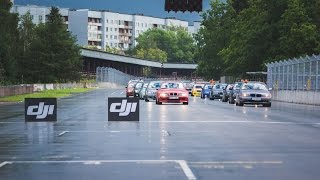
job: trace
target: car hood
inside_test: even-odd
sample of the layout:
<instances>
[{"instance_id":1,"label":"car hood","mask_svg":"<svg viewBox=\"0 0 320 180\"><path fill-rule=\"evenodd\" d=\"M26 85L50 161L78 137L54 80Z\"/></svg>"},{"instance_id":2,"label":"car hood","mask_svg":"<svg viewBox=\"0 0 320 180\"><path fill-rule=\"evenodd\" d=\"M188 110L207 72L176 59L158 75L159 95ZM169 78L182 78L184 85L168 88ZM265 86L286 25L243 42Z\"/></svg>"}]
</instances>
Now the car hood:
<instances>
[{"instance_id":1,"label":"car hood","mask_svg":"<svg viewBox=\"0 0 320 180\"><path fill-rule=\"evenodd\" d=\"M158 93L168 93L172 92L181 93L189 93L184 89L160 89L159 88Z\"/></svg>"},{"instance_id":2,"label":"car hood","mask_svg":"<svg viewBox=\"0 0 320 180\"><path fill-rule=\"evenodd\" d=\"M242 93L255 94L264 94L269 93L270 95L270 92L266 90L241 90Z\"/></svg>"}]
</instances>

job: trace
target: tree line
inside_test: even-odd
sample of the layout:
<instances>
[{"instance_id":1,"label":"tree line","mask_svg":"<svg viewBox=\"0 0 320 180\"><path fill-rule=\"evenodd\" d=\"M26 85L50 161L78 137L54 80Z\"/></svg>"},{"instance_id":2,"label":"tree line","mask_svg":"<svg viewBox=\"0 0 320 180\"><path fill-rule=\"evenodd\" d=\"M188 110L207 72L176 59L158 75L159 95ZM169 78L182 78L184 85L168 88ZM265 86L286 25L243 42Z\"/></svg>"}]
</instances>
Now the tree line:
<instances>
[{"instance_id":1,"label":"tree line","mask_svg":"<svg viewBox=\"0 0 320 180\"><path fill-rule=\"evenodd\" d=\"M0 0L0 81L0 85L24 83L42 83L65 82L79 80L82 67L82 62L80 52L80 47L76 43L76 39L68 32L58 8L52 6L50 14L47 17L46 23L36 25L32 23L32 17L29 12L19 18L18 14L12 13L10 11L12 3L6 0Z\"/></svg>"},{"instance_id":2,"label":"tree line","mask_svg":"<svg viewBox=\"0 0 320 180\"><path fill-rule=\"evenodd\" d=\"M241 77L245 76L245 72L260 71L266 71L265 63L280 60L314 54L319 54L320 50L320 0L229 0L225 2L221 2L217 0L212 0L210 9L202 14L203 20L201 29L195 36L197 46L195 54L195 59L198 63L198 74L208 78L214 78L218 79L221 76L228 75Z\"/></svg>"}]
</instances>

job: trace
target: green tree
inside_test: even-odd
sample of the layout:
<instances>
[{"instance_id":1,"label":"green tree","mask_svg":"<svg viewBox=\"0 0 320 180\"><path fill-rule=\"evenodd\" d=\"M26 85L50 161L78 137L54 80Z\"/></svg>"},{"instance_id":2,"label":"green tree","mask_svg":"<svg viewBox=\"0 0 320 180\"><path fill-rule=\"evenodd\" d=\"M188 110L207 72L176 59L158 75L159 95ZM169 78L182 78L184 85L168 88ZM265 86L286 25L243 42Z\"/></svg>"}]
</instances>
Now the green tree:
<instances>
[{"instance_id":1,"label":"green tree","mask_svg":"<svg viewBox=\"0 0 320 180\"><path fill-rule=\"evenodd\" d=\"M319 35L317 31L317 25L313 24L306 11L306 8L301 0L291 0L288 5L288 9L284 13L280 22L280 34L281 36L279 40L280 42L280 49L284 58L291 58L303 55L309 55L320 52L319 39Z\"/></svg>"},{"instance_id":2,"label":"green tree","mask_svg":"<svg viewBox=\"0 0 320 180\"><path fill-rule=\"evenodd\" d=\"M63 22L62 17L59 13L59 9L55 7L52 7L46 24L40 24L36 29L36 37L30 47L30 52L28 56L28 81L31 82L52 83L53 82L64 82L78 80L80 76L79 72L81 71L82 66L82 62L80 54L80 47L76 45L76 39L68 32L64 23Z\"/></svg>"},{"instance_id":3,"label":"green tree","mask_svg":"<svg viewBox=\"0 0 320 180\"><path fill-rule=\"evenodd\" d=\"M231 4L226 4L216 0L211 2L211 10L206 12L201 16L203 17L202 26L203 26L195 36L196 41L197 45L197 49L195 55L195 59L198 63L198 67L197 71L198 75L202 76L208 79L214 78L217 79L222 75L225 68L225 63L221 55L219 54L222 49L228 46L230 40L230 36L231 30L234 25L234 19L235 13L230 5Z\"/></svg>"},{"instance_id":4,"label":"green tree","mask_svg":"<svg viewBox=\"0 0 320 180\"><path fill-rule=\"evenodd\" d=\"M139 48L141 49L137 49L136 56L137 57L143 59L152 60L162 62L167 62L167 54L166 52L161 50L162 49L154 48L145 49Z\"/></svg>"},{"instance_id":5,"label":"green tree","mask_svg":"<svg viewBox=\"0 0 320 180\"><path fill-rule=\"evenodd\" d=\"M167 54L167 58L168 62L192 62L195 49L194 41L192 37L184 28L180 27L170 27L166 30L162 29L150 29L140 35L137 39L138 45L133 51L133 55L137 55L139 49L141 55L141 51L146 51L148 55L153 51L159 51L159 50L163 51Z\"/></svg>"},{"instance_id":6,"label":"green tree","mask_svg":"<svg viewBox=\"0 0 320 180\"><path fill-rule=\"evenodd\" d=\"M35 38L36 34L35 33L35 26L32 21L32 18L30 12L25 13L27 14L21 16L20 18L19 33L19 40L20 44L19 48L21 49L21 54L17 61L18 75L20 77L16 77L21 80L21 83L25 82L23 80L23 78L27 75L25 74L28 69L26 69L26 62L29 61L28 56L28 55L30 52L30 47Z\"/></svg>"},{"instance_id":7,"label":"green tree","mask_svg":"<svg viewBox=\"0 0 320 180\"><path fill-rule=\"evenodd\" d=\"M8 0L0 0L0 56L0 84L4 84L17 82L16 81L16 75L17 71L16 66L16 61L18 54L18 36L17 36L19 33L17 28L19 19L17 14L10 13L10 10L12 6L12 3Z\"/></svg>"}]
</instances>

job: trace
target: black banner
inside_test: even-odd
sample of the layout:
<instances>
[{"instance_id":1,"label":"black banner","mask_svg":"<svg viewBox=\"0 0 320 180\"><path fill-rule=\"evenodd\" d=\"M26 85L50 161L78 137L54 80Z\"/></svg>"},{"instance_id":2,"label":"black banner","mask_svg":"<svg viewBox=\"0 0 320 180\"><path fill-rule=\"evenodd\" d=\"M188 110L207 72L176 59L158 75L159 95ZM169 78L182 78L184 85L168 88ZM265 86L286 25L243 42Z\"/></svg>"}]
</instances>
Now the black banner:
<instances>
[{"instance_id":1,"label":"black banner","mask_svg":"<svg viewBox=\"0 0 320 180\"><path fill-rule=\"evenodd\" d=\"M139 99L137 98L108 98L108 121L139 121Z\"/></svg>"},{"instance_id":2,"label":"black banner","mask_svg":"<svg viewBox=\"0 0 320 180\"><path fill-rule=\"evenodd\" d=\"M57 121L57 99L55 98L25 98L25 121L29 122L33 122L52 121Z\"/></svg>"}]
</instances>

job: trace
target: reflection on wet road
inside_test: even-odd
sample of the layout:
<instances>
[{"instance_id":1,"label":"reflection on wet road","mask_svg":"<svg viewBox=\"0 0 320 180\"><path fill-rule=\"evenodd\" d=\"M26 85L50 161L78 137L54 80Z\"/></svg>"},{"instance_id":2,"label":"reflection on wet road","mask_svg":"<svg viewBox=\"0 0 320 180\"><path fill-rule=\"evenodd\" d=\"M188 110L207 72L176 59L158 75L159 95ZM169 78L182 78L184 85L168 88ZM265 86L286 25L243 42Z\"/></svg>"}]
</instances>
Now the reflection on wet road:
<instances>
[{"instance_id":1,"label":"reflection on wet road","mask_svg":"<svg viewBox=\"0 0 320 180\"><path fill-rule=\"evenodd\" d=\"M107 115L107 97L124 97L123 90L112 90L100 89L91 92L59 100L58 105L58 121L54 123L24 123L24 104L0 105L0 179L126 179L274 179L317 179L320 175L318 168L320 164L320 107L273 102L272 107L249 106L239 107L215 100L203 99L191 96L189 105L157 105L153 102L140 101L140 122L108 122Z\"/></svg>"}]
</instances>

